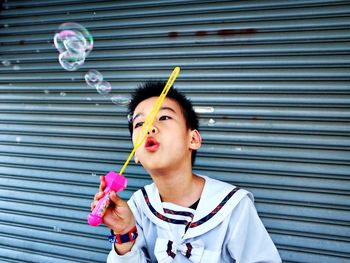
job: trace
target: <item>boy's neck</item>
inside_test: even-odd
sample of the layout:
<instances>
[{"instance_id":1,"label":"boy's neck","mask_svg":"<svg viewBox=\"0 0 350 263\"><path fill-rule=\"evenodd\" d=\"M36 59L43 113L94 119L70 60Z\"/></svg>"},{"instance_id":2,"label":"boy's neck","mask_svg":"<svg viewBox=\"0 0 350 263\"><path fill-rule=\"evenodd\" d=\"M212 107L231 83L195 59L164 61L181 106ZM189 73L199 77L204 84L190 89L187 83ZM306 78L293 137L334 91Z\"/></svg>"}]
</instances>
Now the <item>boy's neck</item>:
<instances>
[{"instance_id":1,"label":"boy's neck","mask_svg":"<svg viewBox=\"0 0 350 263\"><path fill-rule=\"evenodd\" d=\"M152 175L153 180L157 187L162 201L167 202L173 203L181 206L188 207L199 199L203 190L205 182L204 178L198 176L193 174L190 168L186 173L184 170L180 171L167 172L167 173Z\"/></svg>"}]
</instances>

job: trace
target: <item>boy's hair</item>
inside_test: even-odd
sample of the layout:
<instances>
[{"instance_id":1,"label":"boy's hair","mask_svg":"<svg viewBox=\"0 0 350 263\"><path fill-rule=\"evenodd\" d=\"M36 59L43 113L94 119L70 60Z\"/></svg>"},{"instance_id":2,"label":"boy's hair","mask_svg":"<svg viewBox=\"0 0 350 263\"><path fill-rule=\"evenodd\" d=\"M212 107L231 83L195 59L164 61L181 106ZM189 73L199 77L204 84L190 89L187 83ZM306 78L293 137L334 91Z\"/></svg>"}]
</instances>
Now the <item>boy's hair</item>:
<instances>
[{"instance_id":1,"label":"boy's hair","mask_svg":"<svg viewBox=\"0 0 350 263\"><path fill-rule=\"evenodd\" d=\"M131 137L133 133L133 127L131 118L135 109L139 103L147 99L152 97L156 97L160 96L167 82L159 81L147 81L140 84L132 95L131 100L128 106L128 125ZM198 117L196 113L193 108L191 101L183 94L177 90L172 86L168 92L166 97L175 100L179 104L186 122L186 127L191 130L198 129L199 125ZM196 154L196 150L192 150L192 166L195 160Z\"/></svg>"}]
</instances>

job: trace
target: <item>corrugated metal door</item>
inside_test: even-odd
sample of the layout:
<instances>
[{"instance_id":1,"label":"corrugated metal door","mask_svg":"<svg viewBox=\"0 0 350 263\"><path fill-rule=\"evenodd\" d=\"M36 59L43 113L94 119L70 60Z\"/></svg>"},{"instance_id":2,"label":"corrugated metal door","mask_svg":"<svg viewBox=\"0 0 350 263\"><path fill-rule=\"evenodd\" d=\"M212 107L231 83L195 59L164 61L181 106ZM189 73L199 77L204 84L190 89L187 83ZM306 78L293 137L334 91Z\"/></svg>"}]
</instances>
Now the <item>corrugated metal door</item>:
<instances>
[{"instance_id":1,"label":"corrugated metal door","mask_svg":"<svg viewBox=\"0 0 350 263\"><path fill-rule=\"evenodd\" d=\"M103 227L94 228L87 225L86 220L90 203L98 185L98 176L120 168L131 150L124 107L116 106L84 83L84 74L90 69L98 69L113 86L112 94L127 96L137 83L145 79L157 78L166 79L175 65L183 68L175 86L190 96L200 113L204 145L199 154L196 171L246 188L254 193L258 210L279 250L284 262L350 262L349 134L350 70L350 2L314 0L286 1L201 1L182 0L162 1L99 1L51 0L23 1L9 0L2 3L0 27L0 173L0 262L104 262L109 249L106 237L108 230ZM68 72L60 67L52 41L53 36L61 22L79 22L91 31L95 41L95 47L83 66L78 71ZM128 189L120 195L125 198L149 180L142 168L131 164L125 172L130 181Z\"/></svg>"}]
</instances>

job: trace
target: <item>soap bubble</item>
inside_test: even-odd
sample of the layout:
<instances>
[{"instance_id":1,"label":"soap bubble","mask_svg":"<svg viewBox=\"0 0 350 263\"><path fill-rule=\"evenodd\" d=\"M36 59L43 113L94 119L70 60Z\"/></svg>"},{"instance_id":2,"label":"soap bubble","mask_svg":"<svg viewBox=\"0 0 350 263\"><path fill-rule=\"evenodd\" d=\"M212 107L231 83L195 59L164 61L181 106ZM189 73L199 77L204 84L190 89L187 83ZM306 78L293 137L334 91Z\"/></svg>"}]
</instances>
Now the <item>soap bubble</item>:
<instances>
[{"instance_id":1,"label":"soap bubble","mask_svg":"<svg viewBox=\"0 0 350 263\"><path fill-rule=\"evenodd\" d=\"M60 25L57 32L54 36L54 45L60 54L59 55L59 62L63 68L69 71L73 71L79 68L85 61L85 59L91 51L93 47L93 39L88 30L80 24L69 22Z\"/></svg>"},{"instance_id":2,"label":"soap bubble","mask_svg":"<svg viewBox=\"0 0 350 263\"><path fill-rule=\"evenodd\" d=\"M74 35L74 32L70 30L66 30L59 32L54 35L54 45L56 48L60 53L65 51L65 48L64 43L65 39L69 39L70 34L71 35Z\"/></svg>"},{"instance_id":3,"label":"soap bubble","mask_svg":"<svg viewBox=\"0 0 350 263\"><path fill-rule=\"evenodd\" d=\"M17 71L21 69L19 65L15 65L12 67L14 68L12 69Z\"/></svg>"},{"instance_id":4,"label":"soap bubble","mask_svg":"<svg viewBox=\"0 0 350 263\"><path fill-rule=\"evenodd\" d=\"M83 49L87 56L93 47L93 38L87 29L78 23L68 22L69 23L64 23L59 26L58 30L59 32L55 34L54 39L54 43L59 52L64 52L62 51L70 50L74 52L79 52Z\"/></svg>"},{"instance_id":5,"label":"soap bubble","mask_svg":"<svg viewBox=\"0 0 350 263\"><path fill-rule=\"evenodd\" d=\"M53 229L55 232L62 232L62 229L60 227L56 226L54 226Z\"/></svg>"},{"instance_id":6,"label":"soap bubble","mask_svg":"<svg viewBox=\"0 0 350 263\"><path fill-rule=\"evenodd\" d=\"M102 75L99 71L95 70L89 70L85 75L85 80L87 84L91 87L97 88L95 87L100 84L103 80L103 76Z\"/></svg>"},{"instance_id":7,"label":"soap bubble","mask_svg":"<svg viewBox=\"0 0 350 263\"><path fill-rule=\"evenodd\" d=\"M100 82L97 86L96 84L96 88L97 92L103 95L105 95L109 93L112 89L111 85L110 83L106 81L104 81Z\"/></svg>"},{"instance_id":8,"label":"soap bubble","mask_svg":"<svg viewBox=\"0 0 350 263\"><path fill-rule=\"evenodd\" d=\"M133 119L133 113L134 112L130 113L127 115L127 119L129 123L132 123Z\"/></svg>"},{"instance_id":9,"label":"soap bubble","mask_svg":"<svg viewBox=\"0 0 350 263\"><path fill-rule=\"evenodd\" d=\"M73 71L77 69L83 64L85 60L85 56L73 55L66 51L67 52L64 52L60 53L59 58L59 62L63 68L69 71Z\"/></svg>"},{"instance_id":10,"label":"soap bubble","mask_svg":"<svg viewBox=\"0 0 350 263\"><path fill-rule=\"evenodd\" d=\"M121 96L112 96L111 99L111 101L115 104L119 106L126 106L132 101L129 98Z\"/></svg>"},{"instance_id":11,"label":"soap bubble","mask_svg":"<svg viewBox=\"0 0 350 263\"><path fill-rule=\"evenodd\" d=\"M209 126L214 126L216 122L215 120L211 118L210 120L209 118L208 125Z\"/></svg>"},{"instance_id":12,"label":"soap bubble","mask_svg":"<svg viewBox=\"0 0 350 263\"><path fill-rule=\"evenodd\" d=\"M86 41L80 33L75 33L77 34L73 35L67 39L63 42L65 48L69 53L76 54L83 54L86 50L86 45L87 45Z\"/></svg>"},{"instance_id":13,"label":"soap bubble","mask_svg":"<svg viewBox=\"0 0 350 263\"><path fill-rule=\"evenodd\" d=\"M6 67L10 66L11 64L11 62L10 61L5 59L5 60L2 61L2 64Z\"/></svg>"}]
</instances>

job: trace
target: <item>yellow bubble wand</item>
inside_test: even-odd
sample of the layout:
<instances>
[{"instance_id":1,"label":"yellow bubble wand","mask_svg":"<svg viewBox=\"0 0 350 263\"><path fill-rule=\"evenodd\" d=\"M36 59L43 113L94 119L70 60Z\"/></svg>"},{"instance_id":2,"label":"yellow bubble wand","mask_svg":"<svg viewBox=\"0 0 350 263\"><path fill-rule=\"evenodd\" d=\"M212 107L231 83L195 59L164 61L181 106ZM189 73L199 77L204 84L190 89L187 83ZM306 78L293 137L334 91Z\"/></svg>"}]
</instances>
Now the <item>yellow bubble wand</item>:
<instances>
[{"instance_id":1,"label":"yellow bubble wand","mask_svg":"<svg viewBox=\"0 0 350 263\"><path fill-rule=\"evenodd\" d=\"M147 116L145 121L142 126L141 130L138 134L135 140L133 149L123 166L119 173L121 176L131 159L138 147L142 144L146 137L150 129L154 122L155 118L158 113L161 106L168 92L178 76L180 71L180 67L176 67L171 74L162 92L156 101L151 110L151 111Z\"/></svg>"},{"instance_id":2,"label":"yellow bubble wand","mask_svg":"<svg viewBox=\"0 0 350 263\"><path fill-rule=\"evenodd\" d=\"M93 226L96 226L102 223L102 218L108 207L110 202L110 191L118 192L126 188L127 182L125 177L121 176L131 159L137 149L144 141L154 121L167 94L178 76L180 71L180 67L175 67L170 76L162 92L156 101L142 126L142 127L135 140L133 149L129 155L123 166L118 174L111 170L105 177L106 182L105 195L104 197L100 199L98 203L92 212L88 217L88 223Z\"/></svg>"}]
</instances>

